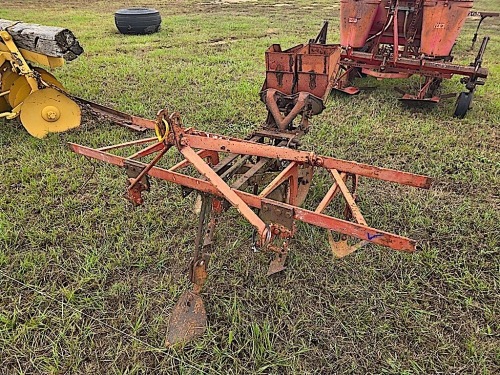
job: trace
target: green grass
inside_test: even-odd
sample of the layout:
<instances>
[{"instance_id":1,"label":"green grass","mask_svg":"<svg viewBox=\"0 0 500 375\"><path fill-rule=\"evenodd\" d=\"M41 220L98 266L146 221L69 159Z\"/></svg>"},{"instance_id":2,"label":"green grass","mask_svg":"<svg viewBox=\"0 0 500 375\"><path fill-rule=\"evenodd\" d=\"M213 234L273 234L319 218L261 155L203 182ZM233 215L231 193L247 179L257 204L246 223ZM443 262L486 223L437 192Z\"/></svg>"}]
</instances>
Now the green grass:
<instances>
[{"instance_id":1,"label":"green grass","mask_svg":"<svg viewBox=\"0 0 500 375\"><path fill-rule=\"evenodd\" d=\"M268 255L251 253L251 227L233 211L226 212L216 234L216 249L211 259L209 280L203 293L210 325L205 335L181 351L163 350L168 315L179 296L189 285L186 272L195 233L194 197L182 200L178 186L155 181L143 207L133 208L121 197L126 183L123 171L108 165L91 163L67 150L67 141L96 146L136 139L142 136L86 116L81 129L40 140L31 138L16 120L0 123L0 374L260 373L264 374L351 373L429 374L434 373L500 373L499 171L500 79L500 20L487 19L481 32L492 37L484 62L491 72L486 85L478 90L473 109L464 120L452 119L453 101L444 101L431 110L410 110L400 107L394 86L409 87L418 81L360 81L358 85L378 87L352 98L333 94L324 113L316 118L302 148L324 154L434 176L434 186L429 192L362 179L360 206L371 226L419 239L421 250L409 255L371 245L342 260L332 259L324 231L303 225L294 239L286 273L266 278ZM288 47L307 40L319 30L323 19L331 20L330 42L338 41L338 1L296 1L294 6L275 6L267 0L236 3L187 1L139 3L157 7L163 14L162 32L148 36L122 36L115 31L112 13L124 3L113 1L74 1L3 3L0 17L71 28L87 51L80 58L53 72L73 94L151 119L164 106L181 112L186 125L223 134L244 136L265 120L266 110L257 97L264 77L264 50L273 42ZM456 61L467 65L475 56L467 50L476 24L468 21L456 48ZM319 179L309 198L315 202L328 190L327 180ZM443 92L461 91L458 76L443 84ZM477 1L475 9L498 11L498 2Z\"/></svg>"}]
</instances>

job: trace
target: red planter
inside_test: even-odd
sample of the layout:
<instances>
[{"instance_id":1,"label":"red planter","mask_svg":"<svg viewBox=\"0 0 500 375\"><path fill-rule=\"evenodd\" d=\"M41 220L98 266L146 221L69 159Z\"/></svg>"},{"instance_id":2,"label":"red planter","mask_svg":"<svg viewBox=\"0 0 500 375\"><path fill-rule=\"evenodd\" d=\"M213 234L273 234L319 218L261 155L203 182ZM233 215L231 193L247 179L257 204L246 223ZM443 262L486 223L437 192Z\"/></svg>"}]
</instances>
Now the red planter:
<instances>
[{"instance_id":1,"label":"red planter","mask_svg":"<svg viewBox=\"0 0 500 375\"><path fill-rule=\"evenodd\" d=\"M341 45L345 47L359 48L363 47L368 37L377 13L381 0L341 0L340 9L340 33Z\"/></svg>"},{"instance_id":2,"label":"red planter","mask_svg":"<svg viewBox=\"0 0 500 375\"><path fill-rule=\"evenodd\" d=\"M426 55L436 57L444 57L449 55L471 8L473 5L473 1L453 0L424 0L423 16L420 52Z\"/></svg>"}]
</instances>

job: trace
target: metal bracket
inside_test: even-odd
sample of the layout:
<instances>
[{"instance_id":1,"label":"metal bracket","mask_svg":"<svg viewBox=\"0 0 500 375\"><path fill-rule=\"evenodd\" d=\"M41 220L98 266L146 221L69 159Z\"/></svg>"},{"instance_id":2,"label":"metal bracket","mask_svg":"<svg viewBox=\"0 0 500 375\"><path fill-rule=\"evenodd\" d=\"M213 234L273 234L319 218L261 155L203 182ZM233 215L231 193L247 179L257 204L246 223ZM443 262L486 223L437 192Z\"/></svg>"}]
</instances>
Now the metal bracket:
<instances>
[{"instance_id":1,"label":"metal bracket","mask_svg":"<svg viewBox=\"0 0 500 375\"><path fill-rule=\"evenodd\" d=\"M294 229L294 212L293 208L284 208L279 205L263 202L262 207L260 214L261 219L267 224L279 224L285 227L291 231Z\"/></svg>"},{"instance_id":2,"label":"metal bracket","mask_svg":"<svg viewBox=\"0 0 500 375\"><path fill-rule=\"evenodd\" d=\"M197 260L192 259L189 265L189 280L193 283L194 293L199 294L202 288L205 283L208 276L207 270L208 262L210 258L209 254L203 254L201 258Z\"/></svg>"},{"instance_id":3,"label":"metal bracket","mask_svg":"<svg viewBox=\"0 0 500 375\"><path fill-rule=\"evenodd\" d=\"M135 205L140 205L143 203L142 192L145 191L150 191L150 185L149 178L146 173L132 188L128 188L126 194L125 192L125 197ZM130 159L126 159L124 162L124 167L126 171L128 178L128 183L131 184L141 173L145 169L144 165L140 163Z\"/></svg>"}]
</instances>

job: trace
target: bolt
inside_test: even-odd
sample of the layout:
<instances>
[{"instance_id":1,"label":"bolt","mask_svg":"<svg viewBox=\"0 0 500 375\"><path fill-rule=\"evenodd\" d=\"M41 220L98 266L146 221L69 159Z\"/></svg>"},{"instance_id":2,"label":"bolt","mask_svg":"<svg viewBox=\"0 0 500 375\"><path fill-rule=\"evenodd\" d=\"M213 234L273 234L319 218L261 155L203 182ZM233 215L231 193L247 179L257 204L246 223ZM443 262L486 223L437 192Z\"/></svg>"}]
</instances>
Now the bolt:
<instances>
[{"instance_id":1,"label":"bolt","mask_svg":"<svg viewBox=\"0 0 500 375\"><path fill-rule=\"evenodd\" d=\"M48 111L47 114L47 118L50 120L56 120L57 118L57 113L53 111Z\"/></svg>"},{"instance_id":2,"label":"bolt","mask_svg":"<svg viewBox=\"0 0 500 375\"><path fill-rule=\"evenodd\" d=\"M282 210L278 208L278 210L277 208L275 212L276 214L276 215L280 216L282 214Z\"/></svg>"}]
</instances>

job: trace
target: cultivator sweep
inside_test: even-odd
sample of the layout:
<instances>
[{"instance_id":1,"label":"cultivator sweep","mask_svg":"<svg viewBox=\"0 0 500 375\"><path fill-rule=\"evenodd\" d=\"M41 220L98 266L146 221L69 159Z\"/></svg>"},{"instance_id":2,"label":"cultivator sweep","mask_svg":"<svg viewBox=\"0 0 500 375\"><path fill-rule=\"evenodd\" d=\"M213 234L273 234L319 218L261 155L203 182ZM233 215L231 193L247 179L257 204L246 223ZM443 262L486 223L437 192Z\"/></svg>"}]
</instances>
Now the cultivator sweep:
<instances>
[{"instance_id":1,"label":"cultivator sweep","mask_svg":"<svg viewBox=\"0 0 500 375\"><path fill-rule=\"evenodd\" d=\"M180 185L185 197L195 190L201 197L200 215L194 251L189 268L189 275L193 288L182 295L172 311L166 341L168 346L185 343L202 334L206 326L206 311L200 294L207 277L209 255L219 215L232 206L254 226L253 247L254 251L267 251L273 254L268 271L268 276L284 270L291 239L297 231L297 221L327 229L332 250L336 256L343 257L372 242L399 251L412 252L416 245L414 240L371 227L367 223L357 204L357 188L361 176L426 189L430 188L431 180L425 176L320 155L300 149L300 137L309 130L309 119L323 111L324 101L337 77L341 52L338 46L310 43L282 51L279 45L273 45L266 53L266 79L260 97L267 107L268 115L264 125L244 139L240 139L184 127L179 112L169 113L166 109L159 112L155 121L141 119L141 126L156 130L155 137L95 149L75 144L69 144L74 152L125 168L128 185L126 196L135 206L143 203L142 193L150 189L149 177L154 177ZM306 199L315 175L325 173L332 179L331 187L318 204L313 204ZM342 218L329 215L324 212L336 197L341 197L345 205ZM173 149L183 156L180 162L169 162L169 152ZM122 156L125 148L133 148L127 158L113 153L119 149ZM142 144L148 147L137 150Z\"/></svg>"},{"instance_id":2,"label":"cultivator sweep","mask_svg":"<svg viewBox=\"0 0 500 375\"><path fill-rule=\"evenodd\" d=\"M484 37L475 61L468 66L453 64L452 50L462 27L468 15L481 16L473 41L472 47L477 39L479 28L486 17L497 17L499 13L485 12L470 12L474 1L454 0L342 0L340 7L340 43L343 49L341 64L342 68L333 88L351 94L357 94L359 90L351 85L353 78L367 75L382 79L399 79L417 75L421 77L419 88L416 93L408 93L398 88L402 96L401 101L408 104L434 104L439 102L441 98L453 97L457 94L439 95L438 90L443 79L449 79L454 75L463 76L461 83L465 84L466 90L458 96L454 112L454 117L463 118L471 106L473 95L478 85L484 85L488 72L482 65L484 53L490 37Z\"/></svg>"},{"instance_id":3,"label":"cultivator sweep","mask_svg":"<svg viewBox=\"0 0 500 375\"><path fill-rule=\"evenodd\" d=\"M0 94L0 118L12 119L19 116L22 124L31 135L40 139L52 132L62 132L79 126L81 121L80 108L76 103L65 94L62 84L50 73L41 67L32 67L31 62L51 68L61 67L65 62L64 57L55 57L31 51L23 48L19 48L7 28L6 30L0 30L0 75L1 79Z\"/></svg>"}]
</instances>

